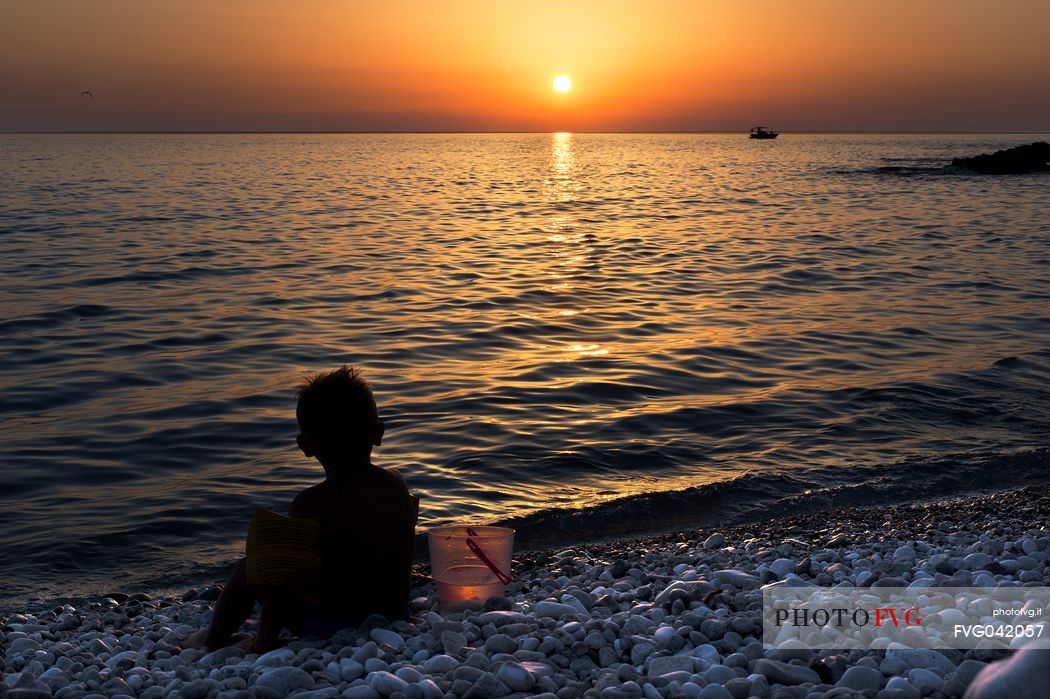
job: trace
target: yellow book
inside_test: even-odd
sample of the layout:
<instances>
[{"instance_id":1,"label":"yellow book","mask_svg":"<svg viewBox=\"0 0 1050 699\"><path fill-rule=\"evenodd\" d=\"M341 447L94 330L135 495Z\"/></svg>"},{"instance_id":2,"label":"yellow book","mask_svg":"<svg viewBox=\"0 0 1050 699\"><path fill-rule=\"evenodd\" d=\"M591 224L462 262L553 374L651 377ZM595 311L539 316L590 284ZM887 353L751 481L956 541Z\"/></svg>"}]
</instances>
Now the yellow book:
<instances>
[{"instance_id":1,"label":"yellow book","mask_svg":"<svg viewBox=\"0 0 1050 699\"><path fill-rule=\"evenodd\" d=\"M321 544L320 523L313 519L295 518L258 508L253 515L246 543L246 563L249 582L253 587L284 587L293 589L309 598L316 597L320 589L321 569Z\"/></svg>"}]
</instances>

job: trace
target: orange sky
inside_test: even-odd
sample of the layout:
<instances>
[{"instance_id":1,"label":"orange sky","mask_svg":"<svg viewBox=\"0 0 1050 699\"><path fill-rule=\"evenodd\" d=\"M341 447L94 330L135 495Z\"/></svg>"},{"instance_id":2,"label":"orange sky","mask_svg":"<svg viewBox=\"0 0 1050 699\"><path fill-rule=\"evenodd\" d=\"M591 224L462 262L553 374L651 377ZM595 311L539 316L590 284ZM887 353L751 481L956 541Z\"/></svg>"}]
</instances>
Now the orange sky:
<instances>
[{"instance_id":1,"label":"orange sky","mask_svg":"<svg viewBox=\"0 0 1050 699\"><path fill-rule=\"evenodd\" d=\"M584 1L489 1L179 0L0 0L0 130L740 130L761 122L785 130L1050 130L1050 3L1044 0L824 2ZM557 74L571 75L575 88L565 96L554 92L550 83ZM96 99L79 98L80 90L93 90Z\"/></svg>"}]
</instances>

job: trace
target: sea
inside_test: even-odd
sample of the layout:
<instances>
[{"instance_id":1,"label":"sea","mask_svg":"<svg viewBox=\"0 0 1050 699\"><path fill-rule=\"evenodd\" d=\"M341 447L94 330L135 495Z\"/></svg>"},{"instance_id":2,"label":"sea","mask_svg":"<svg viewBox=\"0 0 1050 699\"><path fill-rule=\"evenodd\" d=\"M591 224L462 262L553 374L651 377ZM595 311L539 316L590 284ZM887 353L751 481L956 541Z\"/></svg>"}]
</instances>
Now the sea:
<instances>
[{"instance_id":1,"label":"sea","mask_svg":"<svg viewBox=\"0 0 1050 699\"><path fill-rule=\"evenodd\" d=\"M295 390L306 374L347 364L359 367L374 388L387 434L373 462L400 470L422 502L418 532L443 523L511 523L520 549L683 528L715 527L837 506L882 505L1050 482L1050 174L981 176L943 168L949 160L1048 138L1038 134L782 134L776 141L750 141L745 134L527 134L0 134L0 606L11 609L121 590L176 590L225 577L256 506L283 511L299 490L320 480L321 469L296 449Z\"/></svg>"}]
</instances>

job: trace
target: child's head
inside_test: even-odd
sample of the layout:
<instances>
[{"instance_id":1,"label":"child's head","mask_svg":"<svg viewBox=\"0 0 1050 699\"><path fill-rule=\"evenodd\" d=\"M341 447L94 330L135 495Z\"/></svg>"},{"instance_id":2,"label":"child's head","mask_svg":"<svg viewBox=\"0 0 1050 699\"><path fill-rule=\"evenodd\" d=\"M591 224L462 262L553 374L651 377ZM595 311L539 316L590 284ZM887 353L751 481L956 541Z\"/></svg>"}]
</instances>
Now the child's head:
<instances>
[{"instance_id":1,"label":"child's head","mask_svg":"<svg viewBox=\"0 0 1050 699\"><path fill-rule=\"evenodd\" d=\"M322 464L367 456L373 445L379 445L383 434L383 426L379 419L376 405L371 388L356 369L345 365L338 369L313 375L298 389L296 415L300 430L297 442L308 457L317 457Z\"/></svg>"}]
</instances>

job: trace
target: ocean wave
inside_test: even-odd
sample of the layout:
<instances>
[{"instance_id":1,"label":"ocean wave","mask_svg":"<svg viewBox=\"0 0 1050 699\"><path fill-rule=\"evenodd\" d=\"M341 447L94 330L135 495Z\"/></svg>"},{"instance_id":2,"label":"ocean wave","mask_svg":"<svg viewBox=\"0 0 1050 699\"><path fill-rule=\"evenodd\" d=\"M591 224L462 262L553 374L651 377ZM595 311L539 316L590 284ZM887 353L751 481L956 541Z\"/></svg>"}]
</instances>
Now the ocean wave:
<instances>
[{"instance_id":1,"label":"ocean wave","mask_svg":"<svg viewBox=\"0 0 1050 699\"><path fill-rule=\"evenodd\" d=\"M576 543L687 529L719 527L836 508L858 506L887 506L1026 485L1050 484L1050 449L1037 449L1003 453L986 452L964 453L884 464L826 466L779 473L747 472L731 479L679 490L644 493L581 509L548 509L523 517L501 520L492 524L514 527L516 545L526 549L570 546Z\"/></svg>"}]
</instances>

